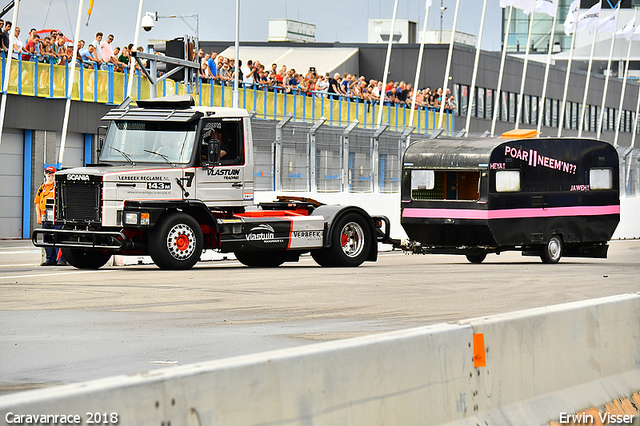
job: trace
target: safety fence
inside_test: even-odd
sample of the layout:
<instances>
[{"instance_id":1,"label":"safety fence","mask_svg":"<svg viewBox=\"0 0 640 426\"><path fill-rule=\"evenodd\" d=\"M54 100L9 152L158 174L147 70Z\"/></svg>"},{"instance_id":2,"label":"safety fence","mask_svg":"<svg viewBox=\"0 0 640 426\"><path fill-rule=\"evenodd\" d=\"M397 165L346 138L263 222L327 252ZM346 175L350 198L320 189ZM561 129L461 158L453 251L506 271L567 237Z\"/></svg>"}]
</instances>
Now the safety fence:
<instances>
[{"instance_id":1,"label":"safety fence","mask_svg":"<svg viewBox=\"0 0 640 426\"><path fill-rule=\"evenodd\" d=\"M375 130L358 128L356 120L346 127L326 125L328 120L321 119L313 123L293 122L291 113L278 123L272 120L254 120L252 126L254 149L254 183L256 191L284 191L313 192L392 193L400 191L401 157L408 141L407 134L394 131L387 125Z\"/></svg>"},{"instance_id":2,"label":"safety fence","mask_svg":"<svg viewBox=\"0 0 640 426\"><path fill-rule=\"evenodd\" d=\"M0 424L22 424L19 415L76 415L83 418L100 416L100 422L124 425L344 425L447 425L451 426L488 425L545 425L582 411L589 410L598 418L598 407L623 398L623 405L640 387L640 339L640 295L630 294L443 324L176 367L142 374L122 376L0 396Z\"/></svg>"},{"instance_id":3,"label":"safety fence","mask_svg":"<svg viewBox=\"0 0 640 426\"><path fill-rule=\"evenodd\" d=\"M70 73L69 65L57 65L52 62L27 61L21 58L12 61L8 90L10 94L51 98L70 98L77 101L97 102L116 105L123 101L128 90L128 72L116 72L111 63L106 70L101 70L95 63L92 68L78 67L71 90L69 95L66 84ZM267 86L240 87L238 93L239 107L256 112L254 117L265 119L279 119L291 113L293 121L313 122L324 116L332 125L346 125L357 119L360 128L375 128L380 106L354 98L317 93L308 94L292 88L289 93ZM232 106L233 86L205 82L199 78L194 86L164 78L156 88L158 96L191 93L198 106ZM397 131L402 131L410 125L412 113L415 133L432 133L439 123L440 112L426 109L412 110L401 105L383 106L382 121ZM151 89L150 82L138 72L133 79L132 99L145 99L150 97ZM443 119L444 134L453 134L455 126L455 114L445 112ZM5 59L2 55L2 83L4 85Z\"/></svg>"}]
</instances>

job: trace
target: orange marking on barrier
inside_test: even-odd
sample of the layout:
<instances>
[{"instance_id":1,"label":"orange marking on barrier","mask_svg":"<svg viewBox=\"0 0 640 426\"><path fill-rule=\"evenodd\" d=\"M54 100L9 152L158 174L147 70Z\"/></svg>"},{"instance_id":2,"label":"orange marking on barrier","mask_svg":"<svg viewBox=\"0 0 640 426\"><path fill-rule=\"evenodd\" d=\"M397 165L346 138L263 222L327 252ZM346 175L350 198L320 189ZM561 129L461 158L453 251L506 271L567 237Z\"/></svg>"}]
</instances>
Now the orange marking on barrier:
<instances>
[{"instance_id":1,"label":"orange marking on barrier","mask_svg":"<svg viewBox=\"0 0 640 426\"><path fill-rule=\"evenodd\" d=\"M473 335L474 360L474 367L476 368L481 367L485 367L486 365L485 347L484 340L484 334L478 333Z\"/></svg>"},{"instance_id":2,"label":"orange marking on barrier","mask_svg":"<svg viewBox=\"0 0 640 426\"><path fill-rule=\"evenodd\" d=\"M624 415L624 411L618 400L614 400L613 402L605 404L606 411L613 415Z\"/></svg>"},{"instance_id":3,"label":"orange marking on barrier","mask_svg":"<svg viewBox=\"0 0 640 426\"><path fill-rule=\"evenodd\" d=\"M640 392L633 394L631 398L637 407L640 407Z\"/></svg>"},{"instance_id":4,"label":"orange marking on barrier","mask_svg":"<svg viewBox=\"0 0 640 426\"><path fill-rule=\"evenodd\" d=\"M638 414L638 410L635 409L630 399L626 398L621 400L621 405L623 410L625 414L631 415L635 415L634 416Z\"/></svg>"}]
</instances>

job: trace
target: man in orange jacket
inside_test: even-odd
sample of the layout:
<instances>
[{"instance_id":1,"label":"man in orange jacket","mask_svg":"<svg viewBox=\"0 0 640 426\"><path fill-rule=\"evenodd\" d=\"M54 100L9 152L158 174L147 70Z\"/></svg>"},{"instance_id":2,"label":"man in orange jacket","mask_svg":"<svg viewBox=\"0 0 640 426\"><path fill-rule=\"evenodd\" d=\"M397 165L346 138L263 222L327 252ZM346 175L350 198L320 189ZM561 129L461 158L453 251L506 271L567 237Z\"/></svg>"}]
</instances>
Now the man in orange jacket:
<instances>
[{"instance_id":1,"label":"man in orange jacket","mask_svg":"<svg viewBox=\"0 0 640 426\"><path fill-rule=\"evenodd\" d=\"M36 206L37 223L45 229L61 229L61 226L52 224L45 221L46 217L46 203L47 199L55 197L55 180L54 175L56 171L55 167L50 166L45 169L45 181L38 189L34 202ZM41 266L56 266L54 265L64 266L67 264L62 254L57 259L57 249L46 247L46 261L41 264Z\"/></svg>"}]
</instances>

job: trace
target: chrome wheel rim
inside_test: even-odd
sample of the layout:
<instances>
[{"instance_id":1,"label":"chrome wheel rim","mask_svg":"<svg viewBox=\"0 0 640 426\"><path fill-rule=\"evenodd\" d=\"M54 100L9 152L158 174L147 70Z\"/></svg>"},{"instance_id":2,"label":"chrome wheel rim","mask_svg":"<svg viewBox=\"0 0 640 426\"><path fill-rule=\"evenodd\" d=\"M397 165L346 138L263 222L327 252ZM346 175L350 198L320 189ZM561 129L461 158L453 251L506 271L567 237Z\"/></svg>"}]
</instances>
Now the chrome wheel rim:
<instances>
[{"instance_id":1,"label":"chrome wheel rim","mask_svg":"<svg viewBox=\"0 0 640 426\"><path fill-rule=\"evenodd\" d=\"M560 258L561 252L561 243L560 241L556 236L549 241L548 248L547 248L549 256L551 260L555 261Z\"/></svg>"},{"instance_id":2,"label":"chrome wheel rim","mask_svg":"<svg viewBox=\"0 0 640 426\"><path fill-rule=\"evenodd\" d=\"M179 260L186 260L192 256L196 249L196 237L192 228L185 224L181 223L173 226L168 233L166 242L168 251L173 258Z\"/></svg>"},{"instance_id":3,"label":"chrome wheel rim","mask_svg":"<svg viewBox=\"0 0 640 426\"><path fill-rule=\"evenodd\" d=\"M351 258L354 258L360 255L364 249L365 241L365 234L361 226L357 223L353 222L349 222L342 228L340 241L342 249L345 255Z\"/></svg>"}]
</instances>

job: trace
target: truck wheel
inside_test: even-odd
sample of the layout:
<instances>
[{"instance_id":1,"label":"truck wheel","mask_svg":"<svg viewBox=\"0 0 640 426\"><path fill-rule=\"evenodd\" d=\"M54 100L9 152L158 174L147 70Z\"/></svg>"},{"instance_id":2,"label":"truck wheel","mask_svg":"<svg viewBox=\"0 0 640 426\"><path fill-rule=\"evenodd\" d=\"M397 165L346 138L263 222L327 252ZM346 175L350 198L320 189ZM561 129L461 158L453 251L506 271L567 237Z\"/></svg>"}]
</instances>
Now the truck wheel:
<instances>
[{"instance_id":1,"label":"truck wheel","mask_svg":"<svg viewBox=\"0 0 640 426\"><path fill-rule=\"evenodd\" d=\"M367 226L366 220L362 215L355 213L349 213L338 220L333 228L331 237L331 247L317 251L312 251L312 256L316 262L322 266L355 267L361 265L365 260L370 252L373 242L373 237L370 233Z\"/></svg>"},{"instance_id":2,"label":"truck wheel","mask_svg":"<svg viewBox=\"0 0 640 426\"><path fill-rule=\"evenodd\" d=\"M111 257L110 253L102 251L95 251L82 249L62 248L62 252L65 259L72 266L79 269L98 269L106 264Z\"/></svg>"},{"instance_id":3,"label":"truck wheel","mask_svg":"<svg viewBox=\"0 0 640 426\"><path fill-rule=\"evenodd\" d=\"M482 253L484 254L479 254L475 255L467 254L466 256L467 260L471 263L478 264L482 263L485 259L486 257L486 253Z\"/></svg>"},{"instance_id":4,"label":"truck wheel","mask_svg":"<svg viewBox=\"0 0 640 426\"><path fill-rule=\"evenodd\" d=\"M250 267L277 267L283 264L286 259L286 252L282 251L259 251L255 252L233 252L237 260L243 264Z\"/></svg>"},{"instance_id":5,"label":"truck wheel","mask_svg":"<svg viewBox=\"0 0 640 426\"><path fill-rule=\"evenodd\" d=\"M149 236L149 253L156 265L162 269L181 270L191 269L199 260L203 247L203 236L202 231L197 221L189 215L184 213L177 213L167 217L159 223Z\"/></svg>"},{"instance_id":6,"label":"truck wheel","mask_svg":"<svg viewBox=\"0 0 640 426\"><path fill-rule=\"evenodd\" d=\"M563 245L562 240L559 235L553 235L547 244L541 248L540 256L543 263L549 264L553 264L558 263L562 256L563 249Z\"/></svg>"}]
</instances>

